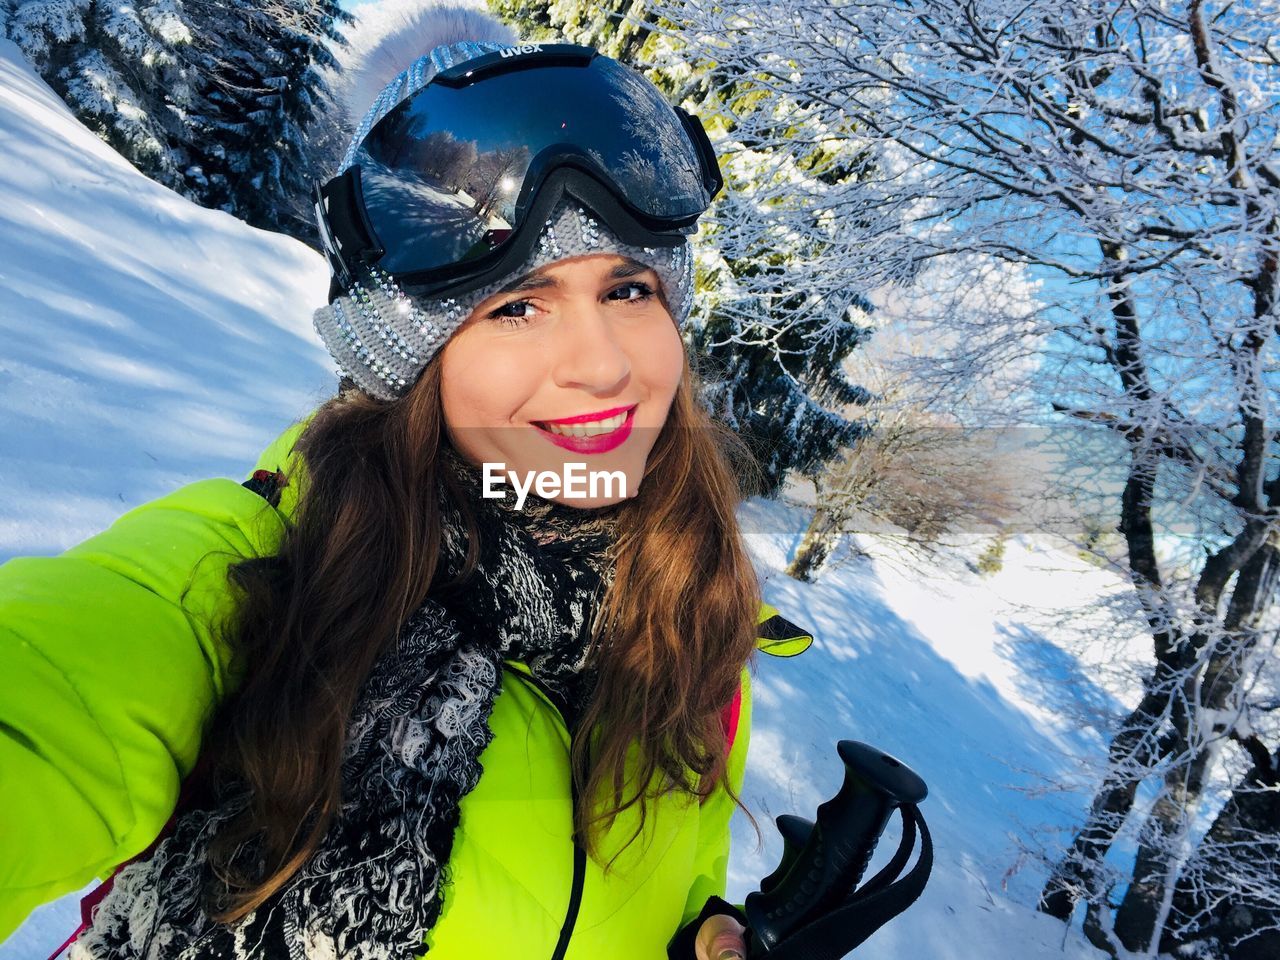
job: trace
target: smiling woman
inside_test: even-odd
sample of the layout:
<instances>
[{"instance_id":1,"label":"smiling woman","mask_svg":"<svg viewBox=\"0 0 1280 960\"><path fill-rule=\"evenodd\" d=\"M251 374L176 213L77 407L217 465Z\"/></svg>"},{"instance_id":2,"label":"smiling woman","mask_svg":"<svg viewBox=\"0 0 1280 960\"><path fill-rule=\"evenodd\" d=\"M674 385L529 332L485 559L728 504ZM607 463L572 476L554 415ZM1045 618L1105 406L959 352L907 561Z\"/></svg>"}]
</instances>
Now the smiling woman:
<instances>
[{"instance_id":1,"label":"smiling woman","mask_svg":"<svg viewBox=\"0 0 1280 960\"><path fill-rule=\"evenodd\" d=\"M512 47L506 30L480 14L446 11L444 32L384 87L357 129L341 172L317 190L317 216L334 280L314 324L340 371L339 390L267 449L248 481L204 480L143 506L62 558L0 567L0 627L18 639L25 694L3 704L0 787L13 797L0 838L0 939L35 905L100 875L113 877L69 954L75 960L340 957L451 960L510 957L718 960L744 953L744 914L724 900L730 817L739 802L750 726L749 665L763 621L772 622L734 516L754 474L742 443L703 409L681 334L694 290L688 238L722 183L705 133L637 74L588 48L558 43ZM488 497L485 478L496 464L513 474L566 476L582 467L626 482L579 497L570 485Z\"/></svg>"}]
</instances>

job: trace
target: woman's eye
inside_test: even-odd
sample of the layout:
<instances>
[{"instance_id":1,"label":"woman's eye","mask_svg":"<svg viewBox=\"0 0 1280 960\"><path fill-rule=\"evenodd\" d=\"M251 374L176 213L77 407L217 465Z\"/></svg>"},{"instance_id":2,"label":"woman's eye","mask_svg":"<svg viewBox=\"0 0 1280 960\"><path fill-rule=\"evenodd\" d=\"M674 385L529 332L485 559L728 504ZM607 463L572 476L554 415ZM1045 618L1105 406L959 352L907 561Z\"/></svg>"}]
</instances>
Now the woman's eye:
<instances>
[{"instance_id":1,"label":"woman's eye","mask_svg":"<svg viewBox=\"0 0 1280 960\"><path fill-rule=\"evenodd\" d=\"M641 282L630 282L611 291L610 296L622 292L630 290L634 288L640 291L640 295L633 297L625 297L618 298L628 302L640 302L649 299L653 294L653 289L646 284Z\"/></svg>"},{"instance_id":2,"label":"woman's eye","mask_svg":"<svg viewBox=\"0 0 1280 960\"><path fill-rule=\"evenodd\" d=\"M521 309L532 306L529 300L520 300L507 303L495 309L488 314L489 318L496 319L515 325L519 324L531 318L531 314L507 312L516 309Z\"/></svg>"},{"instance_id":3,"label":"woman's eye","mask_svg":"<svg viewBox=\"0 0 1280 960\"><path fill-rule=\"evenodd\" d=\"M490 319L498 320L511 325L522 325L534 317L532 302L528 300L518 300L504 304L493 310L487 315ZM654 294L653 288L642 282L629 282L610 291L607 297L616 301L630 303L639 303L649 300ZM634 296L624 295L633 289L639 292ZM532 312L525 313L526 308Z\"/></svg>"}]
</instances>

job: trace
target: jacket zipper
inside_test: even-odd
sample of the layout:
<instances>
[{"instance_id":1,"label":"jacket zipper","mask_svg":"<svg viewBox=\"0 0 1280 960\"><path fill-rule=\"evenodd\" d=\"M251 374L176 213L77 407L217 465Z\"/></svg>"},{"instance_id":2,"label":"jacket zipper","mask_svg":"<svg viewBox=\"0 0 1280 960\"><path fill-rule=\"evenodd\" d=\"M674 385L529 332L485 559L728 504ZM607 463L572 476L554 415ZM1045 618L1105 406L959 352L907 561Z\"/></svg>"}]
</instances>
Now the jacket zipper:
<instances>
[{"instance_id":1,"label":"jacket zipper","mask_svg":"<svg viewBox=\"0 0 1280 960\"><path fill-rule=\"evenodd\" d=\"M585 877L586 853L575 839L573 845L573 877L567 910L551 960L563 960L567 952L580 908ZM559 699L540 679L508 665L507 670L539 691L558 714L567 732L566 712ZM570 779L572 810L577 810L578 794L571 770Z\"/></svg>"}]
</instances>

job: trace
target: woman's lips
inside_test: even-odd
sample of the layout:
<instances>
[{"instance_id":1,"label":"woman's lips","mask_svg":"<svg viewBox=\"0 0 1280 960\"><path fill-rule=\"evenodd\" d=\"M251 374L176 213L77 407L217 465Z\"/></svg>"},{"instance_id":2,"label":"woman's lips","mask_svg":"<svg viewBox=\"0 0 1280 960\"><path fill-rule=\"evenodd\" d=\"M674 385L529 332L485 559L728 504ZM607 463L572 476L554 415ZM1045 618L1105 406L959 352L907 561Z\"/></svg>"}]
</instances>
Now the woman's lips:
<instances>
[{"instance_id":1,"label":"woman's lips","mask_svg":"<svg viewBox=\"0 0 1280 960\"><path fill-rule=\"evenodd\" d=\"M634 418L635 404L628 409L622 424L609 432L588 436L575 436L555 433L545 428L539 423L534 424L540 434L558 446L577 453L590 454L607 452L621 445L629 436ZM549 421L553 423L572 422L573 418L568 421Z\"/></svg>"},{"instance_id":2,"label":"woman's lips","mask_svg":"<svg viewBox=\"0 0 1280 960\"><path fill-rule=\"evenodd\" d=\"M591 422L610 419L618 414L634 409L637 404L630 404L601 411L564 418L545 421L540 422L560 425L566 425Z\"/></svg>"}]
</instances>

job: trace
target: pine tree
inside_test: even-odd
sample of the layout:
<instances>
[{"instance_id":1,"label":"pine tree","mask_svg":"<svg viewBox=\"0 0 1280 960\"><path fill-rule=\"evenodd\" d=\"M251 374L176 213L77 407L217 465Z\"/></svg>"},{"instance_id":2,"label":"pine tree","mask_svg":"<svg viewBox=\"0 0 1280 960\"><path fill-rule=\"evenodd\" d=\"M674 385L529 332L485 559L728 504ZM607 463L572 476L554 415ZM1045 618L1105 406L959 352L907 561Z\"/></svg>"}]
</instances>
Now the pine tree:
<instances>
[{"instance_id":1,"label":"pine tree","mask_svg":"<svg viewBox=\"0 0 1280 960\"><path fill-rule=\"evenodd\" d=\"M516 26L529 39L557 39L586 44L642 71L668 98L701 118L720 154L726 185L702 229L698 284L689 338L711 380L706 400L716 414L749 441L763 469L766 494L776 494L790 471L812 476L843 447L853 444L864 428L841 415L846 405L867 402L869 394L846 378L842 363L870 332L848 320L850 308L870 306L837 278L822 278L833 224L822 217L822 190L858 173L852 147L811 137L812 130L787 129L788 117L779 118L777 143L788 143L789 157L758 143L737 143L735 117L751 110L752 90L747 82L690 70L671 31L674 24L661 18L645 0L619 0L604 4L567 0L532 6L510 0L489 0L490 9ZM752 152L770 153L765 163Z\"/></svg>"},{"instance_id":2,"label":"pine tree","mask_svg":"<svg viewBox=\"0 0 1280 960\"><path fill-rule=\"evenodd\" d=\"M333 0L275 0L267 5L252 0L187 0L189 13L199 39L192 44L191 60L197 72L196 96L191 111L191 134L187 147L190 163L184 172L188 194L206 206L224 210L258 227L285 232L314 243L309 194L313 181L329 175L324 159L310 144L309 129L332 109L331 96L323 71L338 69L329 45L346 43L339 28L355 19Z\"/></svg>"},{"instance_id":3,"label":"pine tree","mask_svg":"<svg viewBox=\"0 0 1280 960\"><path fill-rule=\"evenodd\" d=\"M766 496L779 492L789 471L812 478L844 448L851 447L866 430L865 421L851 421L840 413L851 405L868 403L873 397L867 390L850 382L843 369L844 361L872 332L856 324L848 316L854 307L869 314L872 306L855 292L838 299L815 300L803 286L803 271L794 267L824 263L824 246L820 231L774 244L741 243L723 226L717 233L716 266L706 273L700 318L689 338L710 377L708 395L714 411L750 444L762 469ZM735 224L754 215L734 208L749 208L754 201L748 192L729 191L719 200L721 222Z\"/></svg>"},{"instance_id":4,"label":"pine tree","mask_svg":"<svg viewBox=\"0 0 1280 960\"><path fill-rule=\"evenodd\" d=\"M181 186L187 108L192 98L191 69L184 54L194 35L181 0L30 0L15 7L8 21L8 33L45 79L89 128L151 177L171 187Z\"/></svg>"},{"instance_id":5,"label":"pine tree","mask_svg":"<svg viewBox=\"0 0 1280 960\"><path fill-rule=\"evenodd\" d=\"M705 372L710 374L705 398L712 410L747 441L762 469L765 495L776 495L790 471L812 477L842 449L853 445L866 429L862 423L850 421L836 411L848 405L867 403L872 397L866 390L849 382L841 370L841 361L864 340L869 330L849 324L828 325L826 334L816 329L823 325L813 321L794 323L782 330L770 329L764 322L741 331L735 318L714 312L704 323L695 327L690 337Z\"/></svg>"},{"instance_id":6,"label":"pine tree","mask_svg":"<svg viewBox=\"0 0 1280 960\"><path fill-rule=\"evenodd\" d=\"M287 232L313 243L309 195L312 181L328 174L324 154L313 145L310 129L331 107L324 71L338 69L329 45L345 43L340 28L355 19L332 0L187 0L30 0L13 8L6 31L79 118L145 174L205 206L222 209L258 227Z\"/></svg>"}]
</instances>

